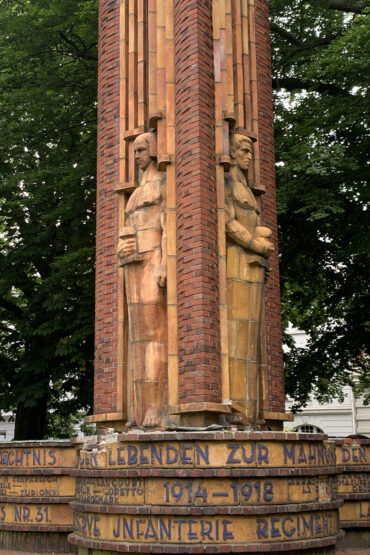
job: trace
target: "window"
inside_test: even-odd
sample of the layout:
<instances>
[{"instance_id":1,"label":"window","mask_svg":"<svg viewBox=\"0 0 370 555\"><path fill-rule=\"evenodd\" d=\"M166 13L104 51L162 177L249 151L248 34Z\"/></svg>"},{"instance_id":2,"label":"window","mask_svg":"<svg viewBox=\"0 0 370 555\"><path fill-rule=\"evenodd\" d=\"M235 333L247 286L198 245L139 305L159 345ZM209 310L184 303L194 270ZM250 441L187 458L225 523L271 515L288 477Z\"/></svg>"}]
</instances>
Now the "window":
<instances>
[{"instance_id":1,"label":"window","mask_svg":"<svg viewBox=\"0 0 370 555\"><path fill-rule=\"evenodd\" d=\"M0 431L0 441L3 440L7 439L6 438L6 432L4 431Z\"/></svg>"},{"instance_id":2,"label":"window","mask_svg":"<svg viewBox=\"0 0 370 555\"><path fill-rule=\"evenodd\" d=\"M294 432L307 433L324 433L323 430L322 430L316 426L312 425L310 425L304 424L306 425L301 425L295 428Z\"/></svg>"}]
</instances>

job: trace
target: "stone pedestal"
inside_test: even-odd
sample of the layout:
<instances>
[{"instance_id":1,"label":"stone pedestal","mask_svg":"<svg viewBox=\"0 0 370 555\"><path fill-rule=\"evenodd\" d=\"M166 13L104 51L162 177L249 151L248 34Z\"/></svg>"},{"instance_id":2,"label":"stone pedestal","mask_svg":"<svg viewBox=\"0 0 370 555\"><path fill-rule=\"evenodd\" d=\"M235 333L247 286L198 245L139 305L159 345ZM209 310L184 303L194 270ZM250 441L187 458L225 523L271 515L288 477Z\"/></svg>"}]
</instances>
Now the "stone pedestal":
<instances>
[{"instance_id":1,"label":"stone pedestal","mask_svg":"<svg viewBox=\"0 0 370 555\"><path fill-rule=\"evenodd\" d=\"M148 553L186 553L279 552L332 553L339 533L338 509L343 502L337 499L337 474L334 445L324 440L322 435L264 432L224 432L120 434L117 443L97 445L93 450L81 450L79 468L76 472L76 498L74 504L74 531L69 540L78 547L82 555L86 548L93 551Z\"/></svg>"},{"instance_id":2,"label":"stone pedestal","mask_svg":"<svg viewBox=\"0 0 370 555\"><path fill-rule=\"evenodd\" d=\"M74 549L68 542L68 533L72 531L73 515L69 503L74 499L75 489L75 480L69 473L76 463L76 451L72 443L67 441L39 441L37 442L21 442L1 443L0 448L0 547L9 550L51 553L70 553Z\"/></svg>"},{"instance_id":3,"label":"stone pedestal","mask_svg":"<svg viewBox=\"0 0 370 555\"><path fill-rule=\"evenodd\" d=\"M339 471L338 480L338 494L339 498L343 499L344 503L340 510L340 526L345 530L346 534L341 545L348 547L370 547L370 439L355 439L348 438L336 440L337 462L337 466Z\"/></svg>"}]
</instances>

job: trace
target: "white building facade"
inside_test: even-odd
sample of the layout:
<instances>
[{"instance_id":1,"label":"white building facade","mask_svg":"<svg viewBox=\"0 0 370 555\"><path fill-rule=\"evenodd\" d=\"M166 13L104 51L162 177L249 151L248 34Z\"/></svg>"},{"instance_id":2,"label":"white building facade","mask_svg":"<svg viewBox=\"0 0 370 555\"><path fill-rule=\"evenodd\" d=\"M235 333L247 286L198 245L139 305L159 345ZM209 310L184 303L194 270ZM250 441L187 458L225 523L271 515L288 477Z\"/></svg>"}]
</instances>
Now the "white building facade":
<instances>
[{"instance_id":1,"label":"white building facade","mask_svg":"<svg viewBox=\"0 0 370 555\"><path fill-rule=\"evenodd\" d=\"M5 413L0 414L0 441L9 441L13 440L14 436L14 432L15 424L13 415L10 413Z\"/></svg>"},{"instance_id":2,"label":"white building facade","mask_svg":"<svg viewBox=\"0 0 370 555\"><path fill-rule=\"evenodd\" d=\"M307 406L299 413L294 415L294 422L285 422L284 426L285 430L313 433L317 432L321 432L333 437L346 437L352 435L362 435L370 437L370 406L365 406L361 398L355 398L352 388L348 386L344 388L344 398L343 402L336 400L326 404L320 404L313 396ZM298 347L305 347L307 340L307 336L304 332L291 328L290 333L294 338L295 342ZM285 409L289 412L292 404L288 401Z\"/></svg>"}]
</instances>

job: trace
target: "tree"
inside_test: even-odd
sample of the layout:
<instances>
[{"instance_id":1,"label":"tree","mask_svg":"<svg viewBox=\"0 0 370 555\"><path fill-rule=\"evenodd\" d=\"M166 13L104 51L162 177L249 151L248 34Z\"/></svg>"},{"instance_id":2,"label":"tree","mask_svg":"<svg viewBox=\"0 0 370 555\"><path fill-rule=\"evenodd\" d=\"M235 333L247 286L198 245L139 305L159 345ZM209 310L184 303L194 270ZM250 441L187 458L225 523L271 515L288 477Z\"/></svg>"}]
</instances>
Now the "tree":
<instances>
[{"instance_id":1,"label":"tree","mask_svg":"<svg viewBox=\"0 0 370 555\"><path fill-rule=\"evenodd\" d=\"M0 146L0 409L16 411L15 439L38 439L48 436L48 414L56 410L60 418L92 404L93 330L95 200L97 41L97 0L0 0L0 119L1 123Z\"/></svg>"},{"instance_id":2,"label":"tree","mask_svg":"<svg viewBox=\"0 0 370 555\"><path fill-rule=\"evenodd\" d=\"M369 354L370 301L369 294L370 273L369 178L369 83L370 32L369 2L353 0L272 0L271 5L273 61L273 85L275 92L275 113L278 199L280 236L282 306L284 326L289 322L310 334L308 349L293 348L286 356L286 391L294 398L296 408L305 404L312 390L322 402L341 394L345 384L351 384L354 373L359 377L359 391L370 391Z\"/></svg>"}]
</instances>

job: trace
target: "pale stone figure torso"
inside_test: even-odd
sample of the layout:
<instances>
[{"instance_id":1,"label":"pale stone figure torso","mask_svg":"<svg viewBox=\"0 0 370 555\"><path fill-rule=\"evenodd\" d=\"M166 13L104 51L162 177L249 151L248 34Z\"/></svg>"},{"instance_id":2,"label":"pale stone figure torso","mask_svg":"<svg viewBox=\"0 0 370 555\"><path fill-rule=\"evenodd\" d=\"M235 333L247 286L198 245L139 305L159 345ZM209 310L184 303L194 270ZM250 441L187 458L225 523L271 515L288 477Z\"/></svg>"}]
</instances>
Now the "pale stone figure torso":
<instances>
[{"instance_id":1,"label":"pale stone figure torso","mask_svg":"<svg viewBox=\"0 0 370 555\"><path fill-rule=\"evenodd\" d=\"M260 215L257 201L246 180L244 172L248 169L252 155L252 142L249 137L237 134L231 137L230 150L232 165L229 173L225 178L226 226L227 246L227 272L228 336L231 397L233 410L243 415L243 423L252 428L256 424L258 416L258 392L259 370L261 363L261 340L263 316L263 290L266 270L268 266L268 258L273 250L273 246L269 239L271 232L268 228L260 226Z\"/></svg>"},{"instance_id":2,"label":"pale stone figure torso","mask_svg":"<svg viewBox=\"0 0 370 555\"><path fill-rule=\"evenodd\" d=\"M135 158L142 171L140 185L132 194L128 201L125 212L126 218L124 228L120 230L120 241L118 247L118 255L125 270L125 281L129 321L129 343L128 347L130 396L133 404L129 409L131 423L139 426L155 428L161 427L167 402L167 331L166 286L166 255L165 188L165 180L164 173L158 171L152 155L155 150L154 136L148 132L136 138L134 145Z\"/></svg>"}]
</instances>

